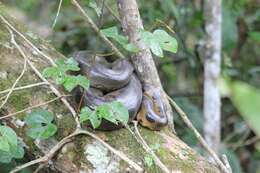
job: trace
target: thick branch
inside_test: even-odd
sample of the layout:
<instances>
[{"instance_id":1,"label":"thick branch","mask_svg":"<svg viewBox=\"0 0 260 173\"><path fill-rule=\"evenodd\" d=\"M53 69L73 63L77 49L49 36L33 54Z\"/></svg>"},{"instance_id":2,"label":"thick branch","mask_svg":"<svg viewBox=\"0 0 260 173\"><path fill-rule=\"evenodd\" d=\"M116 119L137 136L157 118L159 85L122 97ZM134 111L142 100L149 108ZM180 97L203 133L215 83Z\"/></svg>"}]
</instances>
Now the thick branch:
<instances>
[{"instance_id":1,"label":"thick branch","mask_svg":"<svg viewBox=\"0 0 260 173\"><path fill-rule=\"evenodd\" d=\"M214 151L218 152L220 143L220 107L221 107L219 91L217 87L217 80L220 74L221 50L221 1L211 1L207 0L205 3L205 16L206 21L205 26L207 36L206 41L205 49L204 76L204 120L205 118L204 127L204 132L205 138L207 142Z\"/></svg>"},{"instance_id":2,"label":"thick branch","mask_svg":"<svg viewBox=\"0 0 260 173\"><path fill-rule=\"evenodd\" d=\"M150 51L140 39L139 34L139 30L143 28L143 24L139 13L138 6L135 0L118 0L118 8L121 20L121 23L124 31L129 38L130 42L131 42L137 45L141 51L135 55L131 57L132 62L136 70L137 74L139 78L142 82L144 86L147 85L151 85L155 87L161 88L162 92L163 91L159 76L154 62ZM169 123L171 130L174 130L173 121L172 110L166 96L163 97L163 102L165 103L167 110L167 115Z\"/></svg>"}]
</instances>

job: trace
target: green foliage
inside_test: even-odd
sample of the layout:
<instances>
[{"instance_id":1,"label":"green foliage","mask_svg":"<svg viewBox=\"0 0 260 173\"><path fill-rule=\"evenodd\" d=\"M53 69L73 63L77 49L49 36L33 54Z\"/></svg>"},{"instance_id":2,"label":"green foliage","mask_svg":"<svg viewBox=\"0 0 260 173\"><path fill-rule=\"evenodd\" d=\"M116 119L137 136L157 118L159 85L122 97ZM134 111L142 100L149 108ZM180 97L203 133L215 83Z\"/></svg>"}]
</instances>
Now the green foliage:
<instances>
[{"instance_id":1,"label":"green foliage","mask_svg":"<svg viewBox=\"0 0 260 173\"><path fill-rule=\"evenodd\" d=\"M119 34L118 31L117 27L114 26L109 28L103 29L100 31L106 36L113 39L126 49L127 51L136 53L137 52L139 51L138 47L135 45L131 43L129 43L128 38L124 36Z\"/></svg>"},{"instance_id":2,"label":"green foliage","mask_svg":"<svg viewBox=\"0 0 260 173\"><path fill-rule=\"evenodd\" d=\"M70 58L66 60L62 59L57 60L56 63L57 66L53 67L49 67L45 68L43 72L43 76L47 78L52 78L55 82L55 83L59 85L63 85L66 90L70 92L78 85L84 88L84 89L88 89L89 85L89 80L84 77L85 76L79 75L75 76L69 75L65 72L70 71L78 71L81 69L78 67L78 63L72 58Z\"/></svg>"},{"instance_id":3,"label":"green foliage","mask_svg":"<svg viewBox=\"0 0 260 173\"><path fill-rule=\"evenodd\" d=\"M52 136L56 133L57 129L56 125L52 124L53 119L54 117L52 113L46 110L41 109L37 109L39 110L36 110L27 115L25 119L25 122L29 127L27 131L27 135L34 139L46 139Z\"/></svg>"},{"instance_id":4,"label":"green foliage","mask_svg":"<svg viewBox=\"0 0 260 173\"><path fill-rule=\"evenodd\" d=\"M90 110L88 107L84 107L81 109L80 116L80 122L83 122L89 120L93 128L95 128L99 127L101 123L101 119L98 115L95 109L94 111Z\"/></svg>"},{"instance_id":5,"label":"green foliage","mask_svg":"<svg viewBox=\"0 0 260 173\"><path fill-rule=\"evenodd\" d=\"M220 84L220 88L222 92L223 95L228 96L239 111L243 117L258 136L260 136L260 125L259 127L260 121L260 117L259 115L260 109L259 105L260 101L260 90L253 87L243 82L241 82L237 81L233 82L226 80L222 80Z\"/></svg>"},{"instance_id":6,"label":"green foliage","mask_svg":"<svg viewBox=\"0 0 260 173\"><path fill-rule=\"evenodd\" d=\"M107 103L103 104L94 108L94 110L91 110L91 109L87 107L83 107L81 110L80 115L80 121L83 122L89 120L93 128L97 128L100 126L102 119L105 119L115 124L121 123L126 124L128 123L129 115L127 108L121 103L117 101L113 101L115 102Z\"/></svg>"},{"instance_id":7,"label":"green foliage","mask_svg":"<svg viewBox=\"0 0 260 173\"><path fill-rule=\"evenodd\" d=\"M11 146L17 146L17 141L18 141L16 133L9 127L7 126L0 126L0 150L8 152L10 151Z\"/></svg>"},{"instance_id":8,"label":"green foliage","mask_svg":"<svg viewBox=\"0 0 260 173\"><path fill-rule=\"evenodd\" d=\"M16 133L9 127L7 126L0 126L0 162L3 163L9 163L14 158L18 159L19 158L23 158L24 154L24 150L22 146L18 140Z\"/></svg>"},{"instance_id":9,"label":"green foliage","mask_svg":"<svg viewBox=\"0 0 260 173\"><path fill-rule=\"evenodd\" d=\"M140 31L141 35L141 38L146 45L148 47L149 47L153 54L154 54L159 57L163 57L163 50L168 51L176 54L178 46L177 41L174 37L170 36L167 32L163 30L157 29L152 33L148 31L142 30Z\"/></svg>"},{"instance_id":10,"label":"green foliage","mask_svg":"<svg viewBox=\"0 0 260 173\"><path fill-rule=\"evenodd\" d=\"M235 45L238 39L237 27L236 22L236 17L228 8L224 6L222 10L223 19L222 26L222 46L227 52L231 52Z\"/></svg>"},{"instance_id":11,"label":"green foliage","mask_svg":"<svg viewBox=\"0 0 260 173\"><path fill-rule=\"evenodd\" d=\"M260 43L260 32L255 32L251 31L253 32L249 32L249 37L259 43Z\"/></svg>"}]
</instances>

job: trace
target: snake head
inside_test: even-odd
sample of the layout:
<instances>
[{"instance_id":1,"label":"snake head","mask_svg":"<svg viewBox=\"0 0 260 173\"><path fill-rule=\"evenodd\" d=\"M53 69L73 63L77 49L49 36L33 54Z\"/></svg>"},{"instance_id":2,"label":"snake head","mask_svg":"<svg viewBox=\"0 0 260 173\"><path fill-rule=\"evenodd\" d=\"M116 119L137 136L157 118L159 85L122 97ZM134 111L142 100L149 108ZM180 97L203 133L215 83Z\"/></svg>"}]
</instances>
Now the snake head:
<instances>
[{"instance_id":1,"label":"snake head","mask_svg":"<svg viewBox=\"0 0 260 173\"><path fill-rule=\"evenodd\" d=\"M162 101L161 94L161 92L159 88L155 88L149 87L149 88L145 90L143 97L141 109L138 114L137 117L137 119L141 125L150 129L155 130L159 130L166 125L167 125L168 120L167 119L165 107Z\"/></svg>"}]
</instances>

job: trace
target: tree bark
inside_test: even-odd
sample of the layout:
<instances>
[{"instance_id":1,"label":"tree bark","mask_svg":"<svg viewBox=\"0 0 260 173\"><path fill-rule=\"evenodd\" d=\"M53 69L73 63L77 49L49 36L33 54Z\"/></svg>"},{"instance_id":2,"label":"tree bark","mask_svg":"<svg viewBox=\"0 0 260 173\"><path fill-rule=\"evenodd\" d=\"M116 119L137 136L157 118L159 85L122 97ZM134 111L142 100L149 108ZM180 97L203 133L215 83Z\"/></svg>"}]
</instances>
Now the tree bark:
<instances>
[{"instance_id":1,"label":"tree bark","mask_svg":"<svg viewBox=\"0 0 260 173\"><path fill-rule=\"evenodd\" d=\"M217 85L217 81L220 75L221 51L221 0L217 0L215 1L211 0L207 0L203 2L205 6L204 9L205 20L206 40L205 44L204 71L204 120L205 118L204 125L204 135L207 142L213 150L218 153L219 149L220 141L220 133L221 121L220 123L221 115L221 107L220 96L219 91Z\"/></svg>"},{"instance_id":2,"label":"tree bark","mask_svg":"<svg viewBox=\"0 0 260 173\"><path fill-rule=\"evenodd\" d=\"M139 13L138 6L136 0L118 0L118 10L120 15L121 21L121 23L123 30L129 38L129 41L137 45L140 50L140 52L139 52L133 56L131 56L131 59L136 71L139 78L142 81L143 85L152 86L160 88L162 92L164 94L163 90L160 80L151 52L140 39L139 30L143 28L143 24ZM163 103L164 102L166 106L166 112L168 120L169 127L172 132L174 132L173 117L172 109L166 96L163 94Z\"/></svg>"},{"instance_id":3,"label":"tree bark","mask_svg":"<svg viewBox=\"0 0 260 173\"><path fill-rule=\"evenodd\" d=\"M52 172L75 173L83 172L96 173L107 172L105 173L130 172L135 172L135 170L111 152L98 141L87 136L78 136L71 139L73 140L62 147L43 172L47 171ZM168 132L155 132L140 127L139 129L143 137L149 145L159 144L159 148L156 153L163 163L173 172L183 172L192 173L203 172L218 173L219 171L216 167L209 163L174 135ZM58 126L58 130L54 137L46 140L33 140L26 135L26 127L24 124L24 118L29 111L24 112L6 119L0 120L0 124L5 124L13 128L24 143L26 147L27 159L31 160L43 155L49 151L58 141L71 134L75 129L75 124L71 114L59 99L41 108L52 111L55 116L54 122ZM10 35L4 23L0 19L0 91L10 88L22 70L23 62L23 58L10 41ZM154 165L150 167L144 164L144 157L148 156L141 146L139 145L129 131L125 129L109 132L93 132L116 149L124 153L131 159L137 163L149 173L160 172L159 168ZM45 102L55 97L49 88L45 85L13 91L7 103L0 111L1 117L11 113L19 111L37 104ZM64 56L58 52L47 42L34 35L6 13L3 6L0 3L0 15L4 17L38 48L54 60L58 58L64 58ZM23 38L15 34L15 39L26 55L38 70L41 71L50 65L48 61L34 50ZM31 69L28 67L22 79L18 84L22 86L28 85L34 83L41 82ZM35 170L36 166L31 169Z\"/></svg>"}]
</instances>

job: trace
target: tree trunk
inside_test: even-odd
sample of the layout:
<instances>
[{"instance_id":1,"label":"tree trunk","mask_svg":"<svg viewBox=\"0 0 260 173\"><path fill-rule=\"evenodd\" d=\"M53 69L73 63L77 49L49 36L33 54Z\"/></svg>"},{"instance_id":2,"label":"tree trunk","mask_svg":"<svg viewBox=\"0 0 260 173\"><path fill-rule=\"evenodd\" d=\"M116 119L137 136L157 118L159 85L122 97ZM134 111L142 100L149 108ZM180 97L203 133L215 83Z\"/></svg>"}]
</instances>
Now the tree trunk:
<instances>
[{"instance_id":1,"label":"tree trunk","mask_svg":"<svg viewBox=\"0 0 260 173\"><path fill-rule=\"evenodd\" d=\"M126 35L128 35L130 42L131 42L137 45L141 51L139 52L135 55L131 57L131 59L136 71L139 78L142 81L143 85L149 85L160 88L163 92L163 89L160 80L152 55L150 51L140 39L139 30L143 28L143 24L139 13L138 6L135 0L118 0L118 9L120 16L121 20L121 24ZM172 132L174 132L173 117L173 115L171 107L167 98L164 94L163 96L163 102L165 103L167 111L166 112L168 120L169 127Z\"/></svg>"},{"instance_id":2,"label":"tree trunk","mask_svg":"<svg viewBox=\"0 0 260 173\"><path fill-rule=\"evenodd\" d=\"M204 125L204 132L205 138L207 142L212 149L218 153L219 149L220 141L220 129L221 125L220 118L221 107L219 91L217 87L217 81L220 75L221 51L221 0L211 1L213 0L207 0L203 2L205 6L204 13L206 21L205 25L206 33L207 38L205 43L204 74L204 120L205 118Z\"/></svg>"},{"instance_id":3,"label":"tree trunk","mask_svg":"<svg viewBox=\"0 0 260 173\"><path fill-rule=\"evenodd\" d=\"M56 172L72 173L87 172L104 173L131 172L135 172L135 170L118 157L112 153L98 141L87 136L79 136L72 138L71 142L63 146L45 169L45 171ZM178 138L174 135L168 132L155 132L140 127L139 129L143 137L149 145L159 144L159 148L156 153L163 163L173 172L185 172L189 173L208 172L220 172L217 168L206 161ZM32 160L47 153L53 145L73 132L75 128L75 124L71 114L59 99L56 101L41 107L54 113L55 117L55 123L58 127L58 131L53 138L45 140L33 140L26 135L26 127L23 122L25 116L29 111L1 120L1 124L5 124L13 128L21 138L26 146L27 159ZM0 91L10 88L21 72L23 67L24 59L10 41L10 35L3 21L0 18ZM124 153L131 159L145 169L146 172L161 172L154 164L150 167L144 164L144 157L148 155L136 141L126 128L111 132L95 132L98 136L116 149ZM46 84L35 87L13 91L6 105L0 111L0 116L10 114L40 103L46 102L54 97L54 95ZM39 38L31 32L27 30L20 24L6 14L4 8L0 3L0 15L6 19L14 26L41 51L53 58L53 60L64 57L45 41ZM15 39L30 60L40 72L45 68L50 65L48 61L34 50L25 40L15 33ZM17 86L23 86L39 82L40 80L28 66L26 71L21 80ZM31 168L35 170L36 166Z\"/></svg>"}]
</instances>

